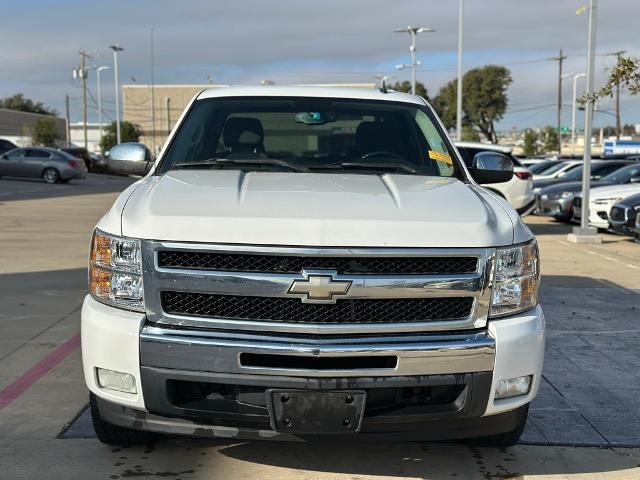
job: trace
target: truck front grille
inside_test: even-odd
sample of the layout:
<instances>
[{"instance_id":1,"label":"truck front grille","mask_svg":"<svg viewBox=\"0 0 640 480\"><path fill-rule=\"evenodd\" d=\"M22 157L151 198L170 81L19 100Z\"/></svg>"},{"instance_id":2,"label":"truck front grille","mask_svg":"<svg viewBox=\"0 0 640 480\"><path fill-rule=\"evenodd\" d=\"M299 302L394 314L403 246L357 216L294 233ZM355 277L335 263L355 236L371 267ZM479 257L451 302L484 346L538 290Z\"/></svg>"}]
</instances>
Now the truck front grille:
<instances>
[{"instance_id":1,"label":"truck front grille","mask_svg":"<svg viewBox=\"0 0 640 480\"><path fill-rule=\"evenodd\" d=\"M159 250L158 255L158 265L162 268L170 268L192 270L279 273L298 273L305 269L324 269L333 270L340 274L426 275L472 273L477 270L478 257L468 256L397 257L359 257L355 256L341 257L269 255L259 254L237 254L175 250Z\"/></svg>"},{"instance_id":2,"label":"truck front grille","mask_svg":"<svg viewBox=\"0 0 640 480\"><path fill-rule=\"evenodd\" d=\"M464 319L472 313L474 297L419 298L405 299L342 299L333 304L318 304L304 303L295 298L219 295L187 292L163 291L160 296L163 310L169 314L242 320L267 321L297 323L355 323L359 324L376 323L396 323Z\"/></svg>"}]
</instances>

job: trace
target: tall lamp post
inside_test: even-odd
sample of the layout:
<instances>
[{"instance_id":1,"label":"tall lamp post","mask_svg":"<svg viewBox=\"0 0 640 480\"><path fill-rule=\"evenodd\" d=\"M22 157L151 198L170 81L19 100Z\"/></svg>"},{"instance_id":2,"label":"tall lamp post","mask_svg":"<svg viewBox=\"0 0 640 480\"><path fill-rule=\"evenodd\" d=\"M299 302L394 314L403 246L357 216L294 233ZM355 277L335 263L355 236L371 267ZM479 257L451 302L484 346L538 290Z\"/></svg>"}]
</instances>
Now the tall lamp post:
<instances>
[{"instance_id":1,"label":"tall lamp post","mask_svg":"<svg viewBox=\"0 0 640 480\"><path fill-rule=\"evenodd\" d=\"M96 68L98 97L98 112L99 134L99 144L101 149L103 133L102 116L102 111L101 88L101 84L100 75L101 71L107 70L111 68L107 66L101 66Z\"/></svg>"},{"instance_id":2,"label":"tall lamp post","mask_svg":"<svg viewBox=\"0 0 640 480\"><path fill-rule=\"evenodd\" d=\"M580 227L574 227L573 232L567 236L568 241L576 243L602 243L602 237L597 234L597 229L589 226L589 195L591 176L591 148L592 126L594 103L592 96L594 89L594 80L596 36L597 0L590 0L589 9L588 47L587 66L587 80L586 91L587 99L585 111L585 141L583 161L581 221Z\"/></svg>"},{"instance_id":3,"label":"tall lamp post","mask_svg":"<svg viewBox=\"0 0 640 480\"><path fill-rule=\"evenodd\" d=\"M417 34L422 33L435 32L435 29L431 28L415 27L409 26L405 28L394 29L394 33L409 33L411 37L411 44L410 48L411 60L411 64L408 65L404 64L397 65L396 68L400 70L411 67L411 92L414 96L416 92L416 67L422 63L416 60L416 38Z\"/></svg>"},{"instance_id":4,"label":"tall lamp post","mask_svg":"<svg viewBox=\"0 0 640 480\"><path fill-rule=\"evenodd\" d=\"M463 44L463 4L464 0L459 0L459 17L458 48L457 71L458 72L457 81L457 92L456 115L456 137L458 141L462 141L462 91L463 87L462 70Z\"/></svg>"},{"instance_id":5,"label":"tall lamp post","mask_svg":"<svg viewBox=\"0 0 640 480\"><path fill-rule=\"evenodd\" d=\"M573 85L572 108L572 121L571 134L572 154L575 154L576 142L576 113L577 81L578 79L586 76L586 73L580 73L573 76Z\"/></svg>"},{"instance_id":6,"label":"tall lamp post","mask_svg":"<svg viewBox=\"0 0 640 480\"><path fill-rule=\"evenodd\" d=\"M114 54L114 77L115 89L116 111L116 137L117 145L121 143L120 113L120 104L119 87L118 64L118 52L125 50L120 46L115 44L108 47L113 50Z\"/></svg>"}]
</instances>

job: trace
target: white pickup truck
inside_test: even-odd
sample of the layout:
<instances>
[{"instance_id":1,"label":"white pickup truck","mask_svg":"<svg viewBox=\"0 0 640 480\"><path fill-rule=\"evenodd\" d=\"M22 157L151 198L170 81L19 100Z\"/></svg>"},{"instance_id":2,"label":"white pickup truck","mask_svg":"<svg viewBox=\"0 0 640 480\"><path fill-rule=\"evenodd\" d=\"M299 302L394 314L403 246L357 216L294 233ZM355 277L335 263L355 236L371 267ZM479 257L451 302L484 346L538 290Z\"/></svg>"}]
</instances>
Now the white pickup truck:
<instances>
[{"instance_id":1,"label":"white pickup truck","mask_svg":"<svg viewBox=\"0 0 640 480\"><path fill-rule=\"evenodd\" d=\"M122 144L111 149L109 167L144 177L125 190L95 228L90 255L89 290L82 311L82 355L94 426L99 439L108 444L146 443L157 433L231 438L300 440L365 436L385 440L475 439L477 444L507 446L517 442L540 383L544 349L544 315L538 303L540 270L536 240L509 203L477 185L508 181L514 172L511 162L498 152L479 152L467 169L432 108L420 97L383 90L267 86L222 88L203 91L188 105L155 162L142 144Z\"/></svg>"}]
</instances>

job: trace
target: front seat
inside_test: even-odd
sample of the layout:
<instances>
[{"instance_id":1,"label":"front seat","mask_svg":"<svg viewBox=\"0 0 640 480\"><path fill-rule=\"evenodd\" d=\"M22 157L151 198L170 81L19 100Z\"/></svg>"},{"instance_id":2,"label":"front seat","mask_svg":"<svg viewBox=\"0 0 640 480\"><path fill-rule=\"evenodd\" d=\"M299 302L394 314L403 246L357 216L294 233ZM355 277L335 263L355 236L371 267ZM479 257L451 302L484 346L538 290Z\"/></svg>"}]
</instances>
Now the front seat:
<instances>
[{"instance_id":1,"label":"front seat","mask_svg":"<svg viewBox=\"0 0 640 480\"><path fill-rule=\"evenodd\" d=\"M362 156L371 153L381 151L394 152L396 144L388 127L380 122L361 122L356 129L354 144L357 155Z\"/></svg>"},{"instance_id":2,"label":"front seat","mask_svg":"<svg viewBox=\"0 0 640 480\"><path fill-rule=\"evenodd\" d=\"M227 158L266 158L264 143L264 135L262 123L258 119L241 117L231 117L226 120L223 130L223 142L227 150Z\"/></svg>"}]
</instances>

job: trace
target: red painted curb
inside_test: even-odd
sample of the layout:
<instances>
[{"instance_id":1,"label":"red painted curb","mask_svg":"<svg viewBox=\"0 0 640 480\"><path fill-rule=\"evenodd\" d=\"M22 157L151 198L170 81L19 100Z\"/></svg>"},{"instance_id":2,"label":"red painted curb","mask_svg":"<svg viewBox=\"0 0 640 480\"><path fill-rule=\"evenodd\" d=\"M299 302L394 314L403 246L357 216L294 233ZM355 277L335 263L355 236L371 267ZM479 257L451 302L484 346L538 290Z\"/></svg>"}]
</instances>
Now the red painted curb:
<instances>
[{"instance_id":1,"label":"red painted curb","mask_svg":"<svg viewBox=\"0 0 640 480\"><path fill-rule=\"evenodd\" d=\"M80 332L61 345L9 385L0 392L0 410L1 410L16 399L34 383L65 359L71 353L80 346Z\"/></svg>"}]
</instances>

